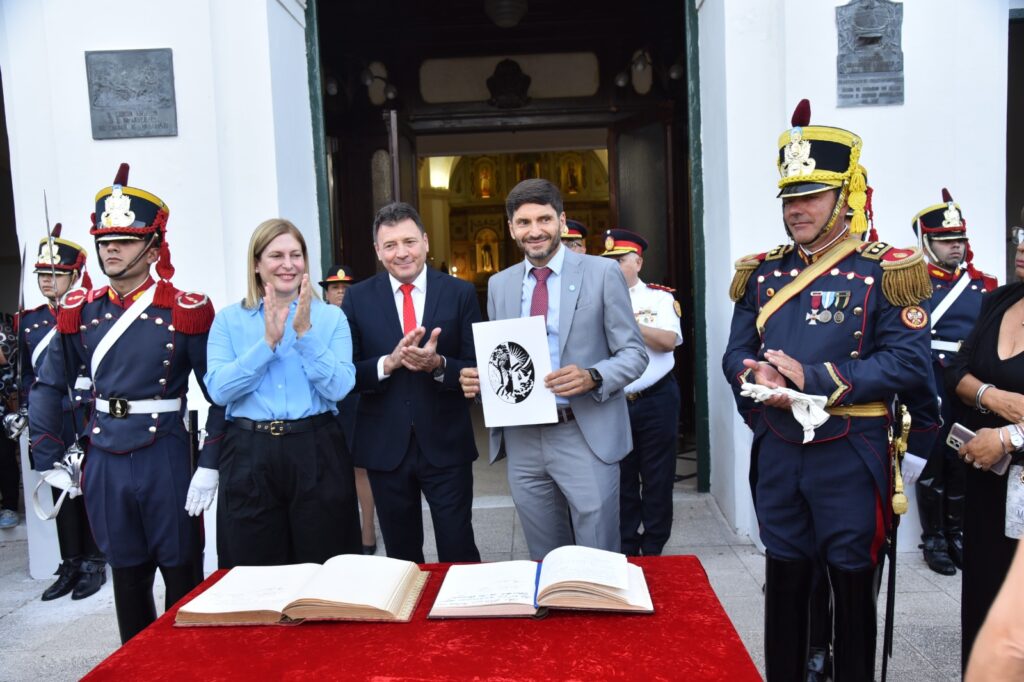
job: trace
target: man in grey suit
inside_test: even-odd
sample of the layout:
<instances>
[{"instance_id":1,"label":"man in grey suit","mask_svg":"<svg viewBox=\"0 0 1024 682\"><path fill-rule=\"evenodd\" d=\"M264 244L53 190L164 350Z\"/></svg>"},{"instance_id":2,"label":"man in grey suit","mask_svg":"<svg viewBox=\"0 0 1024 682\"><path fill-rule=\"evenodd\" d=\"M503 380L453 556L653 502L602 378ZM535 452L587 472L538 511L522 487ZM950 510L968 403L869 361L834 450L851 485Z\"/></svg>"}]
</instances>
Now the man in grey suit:
<instances>
[{"instance_id":1,"label":"man in grey suit","mask_svg":"<svg viewBox=\"0 0 1024 682\"><path fill-rule=\"evenodd\" d=\"M510 193L505 204L511 235L527 258L493 276L488 283L488 316L491 321L544 314L553 371L543 379L556 396L559 418L556 424L491 429L490 462L507 454L510 487L532 558L540 559L553 548L572 543L619 552L619 461L633 448L624 387L641 375L648 361L642 337L634 318L627 287L617 263L597 257L577 254L562 246L560 236L566 225L560 191L546 179L529 179L518 184ZM475 397L481 388L477 368L462 368L459 380L467 397Z\"/></svg>"}]
</instances>

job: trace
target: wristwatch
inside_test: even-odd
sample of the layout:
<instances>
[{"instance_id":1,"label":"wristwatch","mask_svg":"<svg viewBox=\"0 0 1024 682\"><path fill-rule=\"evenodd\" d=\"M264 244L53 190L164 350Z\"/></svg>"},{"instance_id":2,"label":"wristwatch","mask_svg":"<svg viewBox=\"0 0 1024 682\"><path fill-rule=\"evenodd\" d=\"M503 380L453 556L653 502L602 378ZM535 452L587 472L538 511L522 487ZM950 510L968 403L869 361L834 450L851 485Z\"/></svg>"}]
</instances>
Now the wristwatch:
<instances>
[{"instance_id":1,"label":"wristwatch","mask_svg":"<svg viewBox=\"0 0 1024 682\"><path fill-rule=\"evenodd\" d=\"M435 380L441 380L444 375L446 367L446 361L444 356L440 354L440 363L437 368L433 369L432 376Z\"/></svg>"},{"instance_id":2,"label":"wristwatch","mask_svg":"<svg viewBox=\"0 0 1024 682\"><path fill-rule=\"evenodd\" d=\"M1010 425L1008 428L1010 442L1014 451L1020 451L1024 446L1024 436L1022 436L1018 428L1014 425Z\"/></svg>"},{"instance_id":3,"label":"wristwatch","mask_svg":"<svg viewBox=\"0 0 1024 682\"><path fill-rule=\"evenodd\" d=\"M586 371L588 372L592 380L595 384L595 388L599 388L602 384L603 378L599 372L599 371L594 368L588 368Z\"/></svg>"}]
</instances>

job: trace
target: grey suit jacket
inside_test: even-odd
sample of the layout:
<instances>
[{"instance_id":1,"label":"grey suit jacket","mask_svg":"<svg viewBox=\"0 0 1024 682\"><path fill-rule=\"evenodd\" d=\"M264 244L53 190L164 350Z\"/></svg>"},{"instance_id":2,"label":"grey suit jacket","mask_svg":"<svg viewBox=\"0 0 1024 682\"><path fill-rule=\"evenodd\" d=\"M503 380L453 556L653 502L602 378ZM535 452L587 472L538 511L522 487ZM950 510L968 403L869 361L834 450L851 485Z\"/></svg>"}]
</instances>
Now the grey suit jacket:
<instances>
[{"instance_id":1,"label":"grey suit jacket","mask_svg":"<svg viewBox=\"0 0 1024 682\"><path fill-rule=\"evenodd\" d=\"M633 314L628 289L618 264L612 259L578 254L565 248L564 264L560 279L559 332L560 366L576 365L581 368L596 368L604 379L600 389L569 398L570 404L588 446L605 463L615 463L633 449L626 399L622 389L641 375L648 363L645 345ZM522 286L526 265L523 261L496 274L488 281L488 316L491 321L521 317ZM502 428L493 428L490 434L490 459L492 463L504 455Z\"/></svg>"}]
</instances>

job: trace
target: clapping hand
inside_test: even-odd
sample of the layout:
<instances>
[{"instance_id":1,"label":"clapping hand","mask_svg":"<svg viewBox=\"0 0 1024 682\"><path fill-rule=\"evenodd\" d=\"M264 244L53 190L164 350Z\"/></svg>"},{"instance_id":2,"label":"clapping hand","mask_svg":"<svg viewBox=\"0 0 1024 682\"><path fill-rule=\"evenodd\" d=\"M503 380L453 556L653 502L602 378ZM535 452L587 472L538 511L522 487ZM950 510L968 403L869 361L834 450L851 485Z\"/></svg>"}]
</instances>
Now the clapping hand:
<instances>
[{"instance_id":1,"label":"clapping hand","mask_svg":"<svg viewBox=\"0 0 1024 682\"><path fill-rule=\"evenodd\" d=\"M279 300L276 292L269 283L264 286L264 301L265 341L273 351L283 338L285 324L289 310L289 304Z\"/></svg>"},{"instance_id":2,"label":"clapping hand","mask_svg":"<svg viewBox=\"0 0 1024 682\"><path fill-rule=\"evenodd\" d=\"M293 321L293 328L296 332L297 338L301 338L311 328L310 311L312 296L312 292L308 274L304 274L302 278L298 299L298 303Z\"/></svg>"},{"instance_id":3,"label":"clapping hand","mask_svg":"<svg viewBox=\"0 0 1024 682\"><path fill-rule=\"evenodd\" d=\"M752 370L752 375L755 383L770 388L786 387L785 378L773 365L747 358L743 363L745 367ZM792 399L781 394L767 399L763 404L780 409L789 409L792 404Z\"/></svg>"},{"instance_id":4,"label":"clapping hand","mask_svg":"<svg viewBox=\"0 0 1024 682\"><path fill-rule=\"evenodd\" d=\"M441 332L441 328L434 328L424 347L419 347L418 343L404 346L399 349L400 359L402 366L411 371L426 371L431 372L441 365L442 360L436 351L438 337ZM425 333L425 328L419 327L422 332L420 339Z\"/></svg>"},{"instance_id":5,"label":"clapping hand","mask_svg":"<svg viewBox=\"0 0 1024 682\"><path fill-rule=\"evenodd\" d=\"M402 350L411 346L417 346L425 334L425 329L422 327L417 327L403 336L394 349L384 360L383 369L385 375L389 375L397 369L403 366L402 357Z\"/></svg>"},{"instance_id":6,"label":"clapping hand","mask_svg":"<svg viewBox=\"0 0 1024 682\"><path fill-rule=\"evenodd\" d=\"M475 398L479 393L480 388L479 373L477 367L465 367L460 370L460 375L459 382L462 388L465 397L469 399Z\"/></svg>"}]
</instances>

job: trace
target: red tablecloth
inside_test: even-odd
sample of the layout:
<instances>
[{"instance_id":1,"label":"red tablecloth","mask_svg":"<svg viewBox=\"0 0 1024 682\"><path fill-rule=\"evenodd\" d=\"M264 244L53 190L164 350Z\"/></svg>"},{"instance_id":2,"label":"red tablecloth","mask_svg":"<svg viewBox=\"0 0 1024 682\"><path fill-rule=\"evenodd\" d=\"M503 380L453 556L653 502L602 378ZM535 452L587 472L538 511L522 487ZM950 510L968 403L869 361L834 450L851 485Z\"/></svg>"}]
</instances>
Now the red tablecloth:
<instances>
[{"instance_id":1,"label":"red tablecloth","mask_svg":"<svg viewBox=\"0 0 1024 682\"><path fill-rule=\"evenodd\" d=\"M309 623L287 626L174 628L175 607L105 660L84 678L93 681L115 679L162 680L366 679L379 680L724 680L761 680L759 674L712 589L699 560L691 555L635 559L644 570L655 608L654 615L553 610L543 619L490 619L426 620L448 565L428 564L422 567L432 572L411 623ZM219 570L202 584L187 599L212 585L225 573Z\"/></svg>"}]
</instances>

